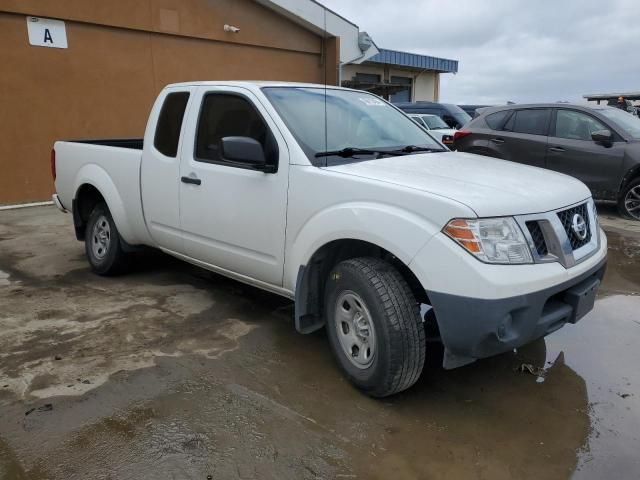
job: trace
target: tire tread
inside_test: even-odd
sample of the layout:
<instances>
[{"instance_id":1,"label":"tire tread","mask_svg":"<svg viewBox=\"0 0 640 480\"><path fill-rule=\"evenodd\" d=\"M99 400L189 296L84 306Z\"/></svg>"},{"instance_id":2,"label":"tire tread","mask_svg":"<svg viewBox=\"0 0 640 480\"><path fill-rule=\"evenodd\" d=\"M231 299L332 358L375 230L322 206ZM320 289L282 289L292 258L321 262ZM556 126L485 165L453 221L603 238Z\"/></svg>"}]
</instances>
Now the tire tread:
<instances>
[{"instance_id":1,"label":"tire tread","mask_svg":"<svg viewBox=\"0 0 640 480\"><path fill-rule=\"evenodd\" d=\"M389 376L385 384L378 386L369 392L373 396L384 397L404 390L410 387L419 379L424 366L426 351L426 340L421 318L419 306L407 282L393 265L381 259L370 257L360 257L344 261L339 265L343 268L351 269L357 273L363 275L375 291L382 303L386 319L390 326L389 332L390 336L389 363L389 370L395 374Z\"/></svg>"}]
</instances>

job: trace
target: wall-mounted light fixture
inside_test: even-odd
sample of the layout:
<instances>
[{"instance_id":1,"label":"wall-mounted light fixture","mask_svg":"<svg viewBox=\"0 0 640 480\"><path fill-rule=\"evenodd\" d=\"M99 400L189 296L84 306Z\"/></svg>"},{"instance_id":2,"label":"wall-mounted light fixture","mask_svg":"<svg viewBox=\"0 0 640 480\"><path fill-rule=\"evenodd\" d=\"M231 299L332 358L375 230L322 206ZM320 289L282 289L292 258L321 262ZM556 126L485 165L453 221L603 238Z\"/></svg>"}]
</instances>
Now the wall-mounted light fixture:
<instances>
[{"instance_id":1,"label":"wall-mounted light fixture","mask_svg":"<svg viewBox=\"0 0 640 480\"><path fill-rule=\"evenodd\" d=\"M227 24L225 24L224 27L223 26L225 32L238 33L240 30L240 28Z\"/></svg>"}]
</instances>

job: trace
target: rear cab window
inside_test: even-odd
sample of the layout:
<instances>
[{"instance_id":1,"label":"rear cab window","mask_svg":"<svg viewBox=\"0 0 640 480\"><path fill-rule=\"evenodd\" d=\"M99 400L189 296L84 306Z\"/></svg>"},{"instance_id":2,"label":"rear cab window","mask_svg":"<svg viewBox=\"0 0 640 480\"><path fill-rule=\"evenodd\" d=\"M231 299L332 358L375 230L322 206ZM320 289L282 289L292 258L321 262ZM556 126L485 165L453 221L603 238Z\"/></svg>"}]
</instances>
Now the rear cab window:
<instances>
[{"instance_id":1,"label":"rear cab window","mask_svg":"<svg viewBox=\"0 0 640 480\"><path fill-rule=\"evenodd\" d=\"M190 92L175 92L167 94L158 117L154 139L154 146L159 152L168 157L176 158L181 129L187 104L190 96Z\"/></svg>"}]
</instances>

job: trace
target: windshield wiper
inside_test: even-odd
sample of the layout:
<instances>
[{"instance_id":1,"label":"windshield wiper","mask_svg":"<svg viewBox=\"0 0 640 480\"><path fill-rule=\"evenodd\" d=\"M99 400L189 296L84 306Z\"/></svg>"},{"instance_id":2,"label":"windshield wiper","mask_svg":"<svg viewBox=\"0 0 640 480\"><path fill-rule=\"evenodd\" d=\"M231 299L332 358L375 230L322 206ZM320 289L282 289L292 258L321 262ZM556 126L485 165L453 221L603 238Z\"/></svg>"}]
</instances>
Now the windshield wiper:
<instances>
[{"instance_id":1,"label":"windshield wiper","mask_svg":"<svg viewBox=\"0 0 640 480\"><path fill-rule=\"evenodd\" d=\"M399 150L393 151L391 152L393 153L400 152L405 153L428 152L439 152L444 151L444 150L440 148L428 147L423 147L412 145L408 145L403 148Z\"/></svg>"},{"instance_id":2,"label":"windshield wiper","mask_svg":"<svg viewBox=\"0 0 640 480\"><path fill-rule=\"evenodd\" d=\"M379 154L377 155L387 154L395 154L395 152L391 152L387 150L369 149L365 149L354 147L348 147L338 150L333 150L315 153L316 158L328 156L337 156L345 158L355 157L353 156L357 155L372 155Z\"/></svg>"},{"instance_id":3,"label":"windshield wiper","mask_svg":"<svg viewBox=\"0 0 640 480\"><path fill-rule=\"evenodd\" d=\"M412 145L408 145L400 149L366 149L354 147L347 147L339 150L335 150L315 153L315 157L338 156L344 158L350 158L359 155L388 155L395 156L421 152L441 152L445 150L439 148L427 147L423 147Z\"/></svg>"}]
</instances>

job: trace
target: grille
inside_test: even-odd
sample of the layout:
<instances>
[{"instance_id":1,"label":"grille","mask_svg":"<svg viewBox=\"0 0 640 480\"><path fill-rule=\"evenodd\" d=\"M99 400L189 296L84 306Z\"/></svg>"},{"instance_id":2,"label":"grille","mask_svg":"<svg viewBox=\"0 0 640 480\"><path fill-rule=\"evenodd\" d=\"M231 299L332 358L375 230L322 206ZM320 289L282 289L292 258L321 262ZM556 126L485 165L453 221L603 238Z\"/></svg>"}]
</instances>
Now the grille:
<instances>
[{"instance_id":1,"label":"grille","mask_svg":"<svg viewBox=\"0 0 640 480\"><path fill-rule=\"evenodd\" d=\"M589 218L586 203L558 213L557 214L570 241L573 250L580 248L590 242L591 238L591 233L589 223ZM587 234L584 239L580 239L573 229L572 224L573 218L577 214L581 215L586 224Z\"/></svg>"},{"instance_id":2,"label":"grille","mask_svg":"<svg viewBox=\"0 0 640 480\"><path fill-rule=\"evenodd\" d=\"M538 255L543 256L547 255L549 252L544 238L543 233L539 225L538 221L527 221L526 225L533 240Z\"/></svg>"}]
</instances>

